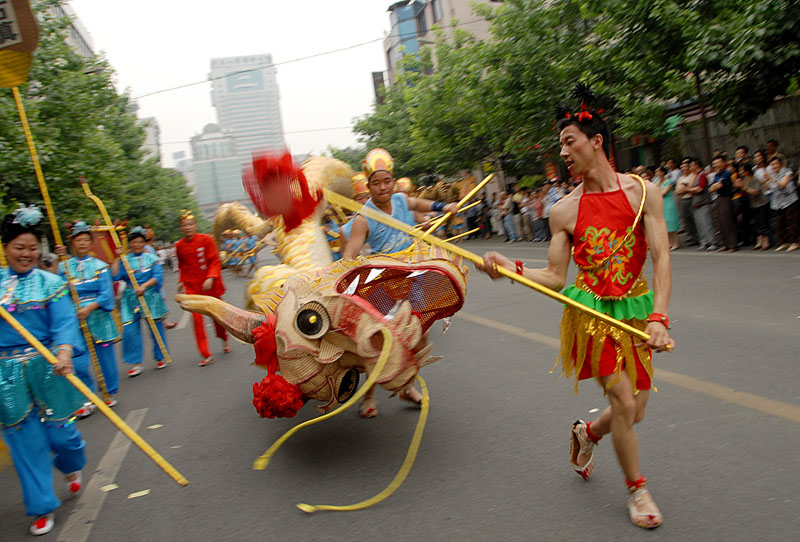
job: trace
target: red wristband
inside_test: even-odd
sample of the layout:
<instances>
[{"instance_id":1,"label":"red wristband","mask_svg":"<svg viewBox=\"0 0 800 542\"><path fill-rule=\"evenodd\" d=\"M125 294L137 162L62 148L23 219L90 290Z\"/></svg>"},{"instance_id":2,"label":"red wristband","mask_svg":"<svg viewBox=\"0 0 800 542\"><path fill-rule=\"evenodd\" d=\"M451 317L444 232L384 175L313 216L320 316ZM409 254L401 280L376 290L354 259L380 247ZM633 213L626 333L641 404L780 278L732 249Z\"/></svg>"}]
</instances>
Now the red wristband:
<instances>
[{"instance_id":1,"label":"red wristband","mask_svg":"<svg viewBox=\"0 0 800 542\"><path fill-rule=\"evenodd\" d=\"M663 324L667 329L671 329L669 324L670 322L668 316L660 313L652 313L647 319L647 323L654 322Z\"/></svg>"},{"instance_id":2,"label":"red wristband","mask_svg":"<svg viewBox=\"0 0 800 542\"><path fill-rule=\"evenodd\" d=\"M516 273L522 275L523 273L523 263L521 260L517 260L515 261L516 269Z\"/></svg>"}]
</instances>

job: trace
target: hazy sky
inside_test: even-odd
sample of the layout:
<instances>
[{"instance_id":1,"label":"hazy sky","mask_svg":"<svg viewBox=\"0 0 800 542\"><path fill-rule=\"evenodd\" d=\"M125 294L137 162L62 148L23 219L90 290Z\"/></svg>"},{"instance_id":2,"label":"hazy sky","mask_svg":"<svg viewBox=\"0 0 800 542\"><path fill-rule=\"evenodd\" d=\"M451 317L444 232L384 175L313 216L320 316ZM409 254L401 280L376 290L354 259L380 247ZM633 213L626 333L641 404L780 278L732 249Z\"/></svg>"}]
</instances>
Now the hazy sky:
<instances>
[{"instance_id":1,"label":"hazy sky","mask_svg":"<svg viewBox=\"0 0 800 542\"><path fill-rule=\"evenodd\" d=\"M276 64L285 140L293 153L320 153L329 146L344 147L357 141L349 128L299 133L303 131L351 126L354 118L370 112L374 101L371 72L386 70L382 41L390 26L388 8L392 0L139 0L72 0L70 4L92 37L96 51L103 51L115 70L118 90L129 89L134 98L155 91L207 79L211 58L270 53ZM139 98L139 117L156 117L160 127L164 165L172 165L171 153L183 150L190 157L189 138L201 132L206 123L216 122L216 113L211 103L209 82L194 86ZM368 44L339 52L280 65L286 61L372 41Z\"/></svg>"}]
</instances>

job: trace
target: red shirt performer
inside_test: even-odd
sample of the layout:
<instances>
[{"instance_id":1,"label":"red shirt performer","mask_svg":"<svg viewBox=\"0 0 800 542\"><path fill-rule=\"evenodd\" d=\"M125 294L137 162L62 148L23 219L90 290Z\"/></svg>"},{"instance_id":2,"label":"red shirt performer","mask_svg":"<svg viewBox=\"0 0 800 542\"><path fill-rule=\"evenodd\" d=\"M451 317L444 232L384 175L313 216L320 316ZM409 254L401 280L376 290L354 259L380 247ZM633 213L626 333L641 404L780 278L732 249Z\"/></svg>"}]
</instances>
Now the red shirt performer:
<instances>
[{"instance_id":1,"label":"red shirt performer","mask_svg":"<svg viewBox=\"0 0 800 542\"><path fill-rule=\"evenodd\" d=\"M221 274L221 264L217 248L212 236L206 234L198 233L195 218L190 210L182 210L179 226L184 236L175 245L179 269L179 278L178 291L182 293L212 296L219 299L225 293L225 288ZM192 313L194 330L198 348L203 359L197 364L202 367L209 365L213 362L204 328L203 315ZM224 354L231 351L226 330L215 321L216 336L224 342Z\"/></svg>"}]
</instances>

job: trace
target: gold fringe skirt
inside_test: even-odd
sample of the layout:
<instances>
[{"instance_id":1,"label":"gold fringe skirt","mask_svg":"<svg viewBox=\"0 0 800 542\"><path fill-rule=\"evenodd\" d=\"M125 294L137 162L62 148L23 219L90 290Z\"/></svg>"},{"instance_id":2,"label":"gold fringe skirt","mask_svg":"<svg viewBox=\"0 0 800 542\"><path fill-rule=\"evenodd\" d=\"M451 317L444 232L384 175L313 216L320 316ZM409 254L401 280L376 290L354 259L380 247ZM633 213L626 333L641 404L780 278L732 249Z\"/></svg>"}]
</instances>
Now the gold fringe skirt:
<instances>
[{"instance_id":1,"label":"gold fringe skirt","mask_svg":"<svg viewBox=\"0 0 800 542\"><path fill-rule=\"evenodd\" d=\"M621 376L623 369L630 380L635 394L641 391L636 387L637 374L635 350L639 359L652 383L653 373L650 350L645 347L635 348L635 338L621 330L571 307L566 307L560 326L561 342L561 351L553 370L561 360L562 374L569 378L575 377L575 393L577 394L580 375L589 353L593 376L600 382L599 372L602 353L607 340L611 340L616 352L616 364L613 373ZM636 328L644 330L647 324L645 319L628 319L622 321ZM605 388L604 393L619 380L614 378ZM591 338L591 352L588 351Z\"/></svg>"}]
</instances>

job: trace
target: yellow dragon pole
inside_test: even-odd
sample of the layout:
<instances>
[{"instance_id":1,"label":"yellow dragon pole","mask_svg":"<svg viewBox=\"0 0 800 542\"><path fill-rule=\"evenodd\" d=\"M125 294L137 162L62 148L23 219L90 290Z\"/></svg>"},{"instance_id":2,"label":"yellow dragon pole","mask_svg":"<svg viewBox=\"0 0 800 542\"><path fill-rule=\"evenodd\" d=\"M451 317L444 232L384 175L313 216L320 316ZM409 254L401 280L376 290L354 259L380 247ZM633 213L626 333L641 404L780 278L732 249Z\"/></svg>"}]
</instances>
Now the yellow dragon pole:
<instances>
[{"instance_id":1,"label":"yellow dragon pole","mask_svg":"<svg viewBox=\"0 0 800 542\"><path fill-rule=\"evenodd\" d=\"M78 378L73 374L69 374L64 377L99 409L121 431L178 484L184 486L188 484L188 480L173 467L117 415ZM58 363L57 358L3 307L0 305L0 316L7 322L41 354L48 362L54 365Z\"/></svg>"},{"instance_id":2,"label":"yellow dragon pole","mask_svg":"<svg viewBox=\"0 0 800 542\"><path fill-rule=\"evenodd\" d=\"M36 176L46 208L55 243L63 246L63 240L58 227L47 187L39 161L33 137L30 129L19 89L15 86L12 90L29 149L33 163ZM110 400L103 374L99 364L91 333L85 320L79 319L79 323L90 354L91 362L95 372L99 387L105 401ZM66 256L60 257L66 275L70 293L77 311L80 307L80 301L73 278L70 273Z\"/></svg>"},{"instance_id":3,"label":"yellow dragon pole","mask_svg":"<svg viewBox=\"0 0 800 542\"><path fill-rule=\"evenodd\" d=\"M466 195L458 202L457 207L460 208L484 187L493 177L495 173L491 173L478 184ZM452 215L448 212L443 215L436 221L435 221L425 233L427 235L433 232Z\"/></svg>"},{"instance_id":4,"label":"yellow dragon pole","mask_svg":"<svg viewBox=\"0 0 800 542\"><path fill-rule=\"evenodd\" d=\"M440 239L428 232L422 232L385 214L361 205L326 188L324 191L326 200L349 210L357 212L393 228L458 255L478 265L483 265L483 259L476 254L464 249L459 246ZM513 271L498 266L498 272L512 280L523 284L566 305L570 306L636 337L646 342L650 338L648 334L612 317L595 310L531 280Z\"/></svg>"},{"instance_id":5,"label":"yellow dragon pole","mask_svg":"<svg viewBox=\"0 0 800 542\"><path fill-rule=\"evenodd\" d=\"M81 175L80 179L84 192L97 206L107 226L114 242L118 246L122 246L121 242L114 226L101 199L92 193L85 178ZM145 300L142 295L137 295L138 300L155 339L164 357L165 363L171 363L171 358L158 330ZM123 253L120 257L128 276L135 291L139 286L138 281L136 280L134 272L129 263L126 256Z\"/></svg>"}]
</instances>

